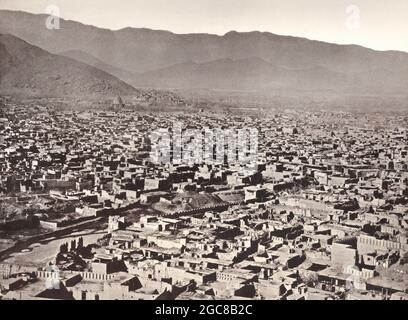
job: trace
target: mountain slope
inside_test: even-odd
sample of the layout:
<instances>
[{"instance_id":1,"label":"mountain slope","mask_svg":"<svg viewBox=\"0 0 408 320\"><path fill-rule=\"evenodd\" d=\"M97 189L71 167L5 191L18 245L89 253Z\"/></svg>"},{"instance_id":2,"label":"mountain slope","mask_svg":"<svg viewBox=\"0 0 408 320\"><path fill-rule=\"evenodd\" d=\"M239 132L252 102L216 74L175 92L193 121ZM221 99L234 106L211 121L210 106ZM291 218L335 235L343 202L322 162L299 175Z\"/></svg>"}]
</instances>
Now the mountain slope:
<instances>
[{"instance_id":1,"label":"mountain slope","mask_svg":"<svg viewBox=\"0 0 408 320\"><path fill-rule=\"evenodd\" d=\"M137 76L136 74L127 71L113 66L105 63L102 61L85 52L78 50L68 50L70 51L60 52L59 55L67 57L94 67L98 69L106 72L117 77L122 80L126 82L134 80Z\"/></svg>"},{"instance_id":2,"label":"mountain slope","mask_svg":"<svg viewBox=\"0 0 408 320\"><path fill-rule=\"evenodd\" d=\"M170 67L144 73L139 76L139 81L153 86L155 85L167 87L173 86L183 88L189 88L193 85L199 88L221 88L226 89L261 90L271 88L289 88L294 86L298 89L312 89L316 87L323 89L334 85L338 85L342 80L342 75L322 68L310 68L302 70L290 69L278 67L258 58L250 58L237 60L227 59L217 60L206 63L188 63L175 65Z\"/></svg>"},{"instance_id":3,"label":"mountain slope","mask_svg":"<svg viewBox=\"0 0 408 320\"><path fill-rule=\"evenodd\" d=\"M38 96L53 96L57 97L62 96L80 97L87 96L100 96L133 95L139 92L129 85L109 74L93 67L73 60L68 58L48 53L44 50L34 46L14 36L0 34L0 92L7 93L13 93L21 95Z\"/></svg>"},{"instance_id":4,"label":"mountain slope","mask_svg":"<svg viewBox=\"0 0 408 320\"><path fill-rule=\"evenodd\" d=\"M317 66L298 69L279 67L258 58L249 58L236 60L228 59L217 60L206 63L184 63L140 74L129 83L136 86L144 85L154 87L178 88L187 89L195 88L261 91L277 89L304 91L326 91L357 93L373 91L378 94L403 92L408 85L408 75L383 69L377 69L349 74L330 70L326 68Z\"/></svg>"}]
</instances>

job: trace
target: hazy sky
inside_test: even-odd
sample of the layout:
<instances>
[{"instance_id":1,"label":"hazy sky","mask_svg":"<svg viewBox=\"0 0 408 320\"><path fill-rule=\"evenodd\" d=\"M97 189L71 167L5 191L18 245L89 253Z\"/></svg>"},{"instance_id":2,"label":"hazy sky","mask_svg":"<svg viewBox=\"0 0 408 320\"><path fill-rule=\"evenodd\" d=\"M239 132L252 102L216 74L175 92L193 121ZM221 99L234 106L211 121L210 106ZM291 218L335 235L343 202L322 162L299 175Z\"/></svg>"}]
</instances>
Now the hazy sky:
<instances>
[{"instance_id":1,"label":"hazy sky","mask_svg":"<svg viewBox=\"0 0 408 320\"><path fill-rule=\"evenodd\" d=\"M408 0L0 0L0 9L20 10L36 13L45 13L47 5L58 5L62 18L111 29L118 29L126 27L142 27L167 30L177 33L207 33L224 34L230 30L243 31L267 31L278 34L300 36L313 39L345 44L353 43L380 50L397 50L408 51ZM358 12L349 5L358 6L360 13L360 22L355 23Z\"/></svg>"}]
</instances>

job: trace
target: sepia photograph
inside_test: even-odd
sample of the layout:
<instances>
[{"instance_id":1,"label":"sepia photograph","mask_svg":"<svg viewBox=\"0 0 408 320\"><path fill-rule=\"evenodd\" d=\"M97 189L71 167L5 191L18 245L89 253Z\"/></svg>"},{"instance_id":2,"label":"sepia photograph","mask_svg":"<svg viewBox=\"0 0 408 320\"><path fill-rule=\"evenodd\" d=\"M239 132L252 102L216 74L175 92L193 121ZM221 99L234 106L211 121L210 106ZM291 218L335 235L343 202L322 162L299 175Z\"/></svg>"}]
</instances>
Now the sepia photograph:
<instances>
[{"instance_id":1,"label":"sepia photograph","mask_svg":"<svg viewBox=\"0 0 408 320\"><path fill-rule=\"evenodd\" d=\"M241 315L245 319L260 313L261 304L273 301L344 300L399 301L408 299L408 0L55 0L0 0L0 303L12 300L122 300L145 301L151 316L160 319Z\"/></svg>"}]
</instances>

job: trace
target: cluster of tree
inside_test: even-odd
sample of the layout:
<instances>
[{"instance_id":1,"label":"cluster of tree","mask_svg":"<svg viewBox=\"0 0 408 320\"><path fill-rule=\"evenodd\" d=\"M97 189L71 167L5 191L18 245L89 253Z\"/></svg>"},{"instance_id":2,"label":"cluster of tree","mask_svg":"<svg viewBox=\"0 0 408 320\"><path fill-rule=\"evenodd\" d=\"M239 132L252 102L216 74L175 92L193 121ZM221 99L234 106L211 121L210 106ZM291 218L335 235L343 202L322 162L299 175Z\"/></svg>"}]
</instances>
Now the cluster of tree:
<instances>
[{"instance_id":1,"label":"cluster of tree","mask_svg":"<svg viewBox=\"0 0 408 320\"><path fill-rule=\"evenodd\" d=\"M84 246L83 237L81 237L78 239L78 243L74 238L70 243L70 247L68 243L69 242L63 243L60 247L59 252L62 253L74 252L74 251L82 249Z\"/></svg>"}]
</instances>

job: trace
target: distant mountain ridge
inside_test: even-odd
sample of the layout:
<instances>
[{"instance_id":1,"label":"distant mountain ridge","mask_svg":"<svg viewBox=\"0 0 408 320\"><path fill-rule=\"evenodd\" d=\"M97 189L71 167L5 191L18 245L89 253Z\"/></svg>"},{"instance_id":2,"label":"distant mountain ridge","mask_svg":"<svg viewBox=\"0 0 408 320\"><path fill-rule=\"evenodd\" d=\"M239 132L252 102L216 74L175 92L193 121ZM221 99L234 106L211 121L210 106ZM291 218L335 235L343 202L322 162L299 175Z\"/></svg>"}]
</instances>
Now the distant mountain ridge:
<instances>
[{"instance_id":1,"label":"distant mountain ridge","mask_svg":"<svg viewBox=\"0 0 408 320\"><path fill-rule=\"evenodd\" d=\"M340 45L288 36L281 36L266 32L249 32L243 33L232 31L222 36L207 34L175 34L168 31L128 28L115 31L95 27L61 19L60 30L49 30L45 28L46 15L38 15L21 12L0 10L0 33L9 33L51 52L66 55L76 60L90 64L125 81L131 85L139 87L194 88L208 88L242 90L287 90L289 96L292 90L316 91L317 90L367 95L376 94L405 94L408 83L408 53L395 51L381 52L354 45Z\"/></svg>"}]
</instances>

